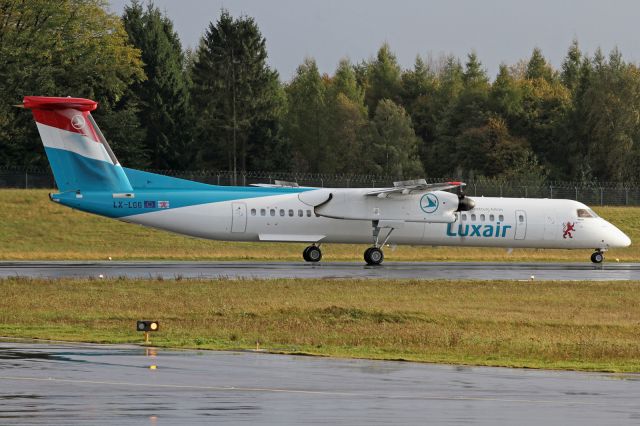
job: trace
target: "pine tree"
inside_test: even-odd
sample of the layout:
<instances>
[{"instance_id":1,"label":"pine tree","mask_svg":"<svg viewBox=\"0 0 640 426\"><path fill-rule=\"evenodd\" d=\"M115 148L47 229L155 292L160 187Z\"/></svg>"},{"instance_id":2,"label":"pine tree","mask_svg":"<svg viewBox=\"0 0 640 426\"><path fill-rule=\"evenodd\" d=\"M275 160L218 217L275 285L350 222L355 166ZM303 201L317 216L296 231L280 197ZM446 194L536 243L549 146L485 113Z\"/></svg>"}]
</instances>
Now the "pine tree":
<instances>
[{"instance_id":1,"label":"pine tree","mask_svg":"<svg viewBox=\"0 0 640 426\"><path fill-rule=\"evenodd\" d=\"M549 82L553 80L554 74L553 70L547 62L543 55L541 50L536 47L533 51L528 63L527 64L525 76L526 78L531 80L538 79L543 79Z\"/></svg>"},{"instance_id":2,"label":"pine tree","mask_svg":"<svg viewBox=\"0 0 640 426\"><path fill-rule=\"evenodd\" d=\"M143 141L143 147L149 158L151 167L163 169L183 169L190 166L195 156L191 146L189 92L184 66L184 57L180 41L169 18L161 13L159 9L149 2L145 11L138 1L134 1L124 9L123 22L132 44L141 50L147 79L131 87L125 100L138 108L137 115L146 134Z\"/></svg>"},{"instance_id":3,"label":"pine tree","mask_svg":"<svg viewBox=\"0 0 640 426\"><path fill-rule=\"evenodd\" d=\"M281 144L277 122L282 108L279 90L278 74L267 65L266 41L253 18L244 16L234 19L227 10L222 10L217 22L211 22L197 50L192 72L192 99L197 117L197 138L200 144L199 158L203 166L245 170L252 165L248 153L260 153L264 145L265 151L279 152L277 146ZM265 126L270 129L258 129L254 126ZM258 135L259 139L250 139Z\"/></svg>"},{"instance_id":4,"label":"pine tree","mask_svg":"<svg viewBox=\"0 0 640 426\"><path fill-rule=\"evenodd\" d=\"M422 166L418 157L418 139L415 135L410 118L402 106L395 104L392 100L384 99L379 102L373 120L373 132L371 150L377 173L399 179L404 179L420 177L423 173Z\"/></svg>"},{"instance_id":5,"label":"pine tree","mask_svg":"<svg viewBox=\"0 0 640 426\"><path fill-rule=\"evenodd\" d=\"M298 68L294 77L286 88L288 103L288 111L285 123L285 134L291 145L292 153L295 169L305 172L327 172L322 166L326 163L325 156L335 154L327 149L326 106L326 87L320 74L315 60L307 58Z\"/></svg>"},{"instance_id":6,"label":"pine tree","mask_svg":"<svg viewBox=\"0 0 640 426\"><path fill-rule=\"evenodd\" d=\"M375 60L368 65L366 77L367 81L366 98L366 103L369 109L370 114L373 114L376 110L378 102L383 99L389 99L395 102L400 102L401 90L401 69L394 54L386 42L379 49Z\"/></svg>"},{"instance_id":7,"label":"pine tree","mask_svg":"<svg viewBox=\"0 0 640 426\"><path fill-rule=\"evenodd\" d=\"M572 92L576 90L579 83L580 73L582 58L582 54L579 48L578 41L574 39L562 64L561 82Z\"/></svg>"}]
</instances>

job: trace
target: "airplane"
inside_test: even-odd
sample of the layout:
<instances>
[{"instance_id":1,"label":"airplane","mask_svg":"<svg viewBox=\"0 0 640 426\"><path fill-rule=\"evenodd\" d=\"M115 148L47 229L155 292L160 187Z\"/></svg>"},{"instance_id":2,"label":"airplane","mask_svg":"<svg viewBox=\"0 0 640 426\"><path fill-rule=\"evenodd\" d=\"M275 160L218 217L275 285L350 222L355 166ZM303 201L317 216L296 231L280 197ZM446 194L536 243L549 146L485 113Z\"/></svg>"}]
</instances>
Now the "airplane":
<instances>
[{"instance_id":1,"label":"airplane","mask_svg":"<svg viewBox=\"0 0 640 426\"><path fill-rule=\"evenodd\" d=\"M206 239L231 241L297 242L309 244L301 255L306 262L318 262L322 259L321 243L371 243L363 253L367 265L380 265L384 259L383 247L388 244L443 246L567 249L592 249L591 262L602 263L607 249L626 247L631 244L630 238L583 203L564 199L548 199L473 197L464 194L464 182L427 183L424 179L395 182L392 188L324 188L302 187L293 182L280 182L243 187L211 185L123 167L118 161L91 114L98 106L97 102L84 98L25 96L21 106L32 111L59 192L49 194L51 201L79 210L127 222Z\"/></svg>"}]
</instances>

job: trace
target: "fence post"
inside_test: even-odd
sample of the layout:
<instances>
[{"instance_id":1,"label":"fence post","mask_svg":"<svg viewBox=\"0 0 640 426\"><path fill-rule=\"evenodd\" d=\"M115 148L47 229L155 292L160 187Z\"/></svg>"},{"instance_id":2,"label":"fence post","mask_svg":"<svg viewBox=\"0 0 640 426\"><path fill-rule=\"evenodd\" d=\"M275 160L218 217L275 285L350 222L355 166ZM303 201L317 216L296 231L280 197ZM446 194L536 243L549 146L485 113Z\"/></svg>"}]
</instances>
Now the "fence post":
<instances>
[{"instance_id":1,"label":"fence post","mask_svg":"<svg viewBox=\"0 0 640 426\"><path fill-rule=\"evenodd\" d=\"M625 188L625 205L628 205L628 188Z\"/></svg>"},{"instance_id":2,"label":"fence post","mask_svg":"<svg viewBox=\"0 0 640 426\"><path fill-rule=\"evenodd\" d=\"M553 186L551 185L549 186L550 190L550 197L548 198L553 199Z\"/></svg>"},{"instance_id":3,"label":"fence post","mask_svg":"<svg viewBox=\"0 0 640 426\"><path fill-rule=\"evenodd\" d=\"M575 190L575 199L577 202L578 198L578 188L576 185Z\"/></svg>"},{"instance_id":4,"label":"fence post","mask_svg":"<svg viewBox=\"0 0 640 426\"><path fill-rule=\"evenodd\" d=\"M600 187L600 204L602 207L603 203L603 187Z\"/></svg>"},{"instance_id":5,"label":"fence post","mask_svg":"<svg viewBox=\"0 0 640 426\"><path fill-rule=\"evenodd\" d=\"M477 185L478 184L474 183L474 196L477 196Z\"/></svg>"},{"instance_id":6,"label":"fence post","mask_svg":"<svg viewBox=\"0 0 640 426\"><path fill-rule=\"evenodd\" d=\"M28 189L28 173L29 172L25 171L25 189Z\"/></svg>"}]
</instances>

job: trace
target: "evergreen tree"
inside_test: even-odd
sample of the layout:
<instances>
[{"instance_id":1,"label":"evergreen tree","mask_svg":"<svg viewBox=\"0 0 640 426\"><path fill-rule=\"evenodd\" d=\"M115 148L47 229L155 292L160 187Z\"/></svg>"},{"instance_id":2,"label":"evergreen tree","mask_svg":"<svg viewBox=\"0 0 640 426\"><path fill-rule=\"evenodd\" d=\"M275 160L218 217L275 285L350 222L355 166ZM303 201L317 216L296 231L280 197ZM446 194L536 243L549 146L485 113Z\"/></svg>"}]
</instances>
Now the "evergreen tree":
<instances>
[{"instance_id":1,"label":"evergreen tree","mask_svg":"<svg viewBox=\"0 0 640 426\"><path fill-rule=\"evenodd\" d=\"M192 71L192 103L197 118L196 137L200 144L199 157L202 166L207 167L247 170L252 165L248 153L277 152L282 142L279 138L278 117L282 109L277 72L273 71L266 63L267 55L266 42L253 18L244 16L235 19L224 9L215 23L211 22L198 48ZM271 130L259 129L254 126L265 126Z\"/></svg>"},{"instance_id":2,"label":"evergreen tree","mask_svg":"<svg viewBox=\"0 0 640 426\"><path fill-rule=\"evenodd\" d=\"M326 113L326 87L318 70L315 60L307 58L298 68L294 77L286 89L288 101L288 111L285 123L285 134L291 145L293 160L295 169L305 172L326 172L322 167L325 162L325 156L337 154L327 150Z\"/></svg>"},{"instance_id":3,"label":"evergreen tree","mask_svg":"<svg viewBox=\"0 0 640 426\"><path fill-rule=\"evenodd\" d=\"M580 75L580 71L582 64L582 54L579 48L578 41L574 39L563 62L561 76L562 83L572 92L576 90L579 83Z\"/></svg>"},{"instance_id":4,"label":"evergreen tree","mask_svg":"<svg viewBox=\"0 0 640 426\"><path fill-rule=\"evenodd\" d=\"M549 82L553 79L554 75L553 70L544 57L541 50L536 47L533 51L528 63L527 64L525 76L526 78L531 80L538 79L543 79Z\"/></svg>"},{"instance_id":5,"label":"evergreen tree","mask_svg":"<svg viewBox=\"0 0 640 426\"><path fill-rule=\"evenodd\" d=\"M364 90L358 83L355 71L348 59L342 59L339 64L333 76L329 90L329 96L335 98L340 93L356 104L362 104L364 107Z\"/></svg>"},{"instance_id":6,"label":"evergreen tree","mask_svg":"<svg viewBox=\"0 0 640 426\"><path fill-rule=\"evenodd\" d=\"M189 90L185 76L184 61L181 44L170 19L150 2L144 10L139 1L134 0L131 4L125 7L123 22L132 44L141 50L147 79L130 87L125 101L138 106L137 116L146 134L142 144L149 158L150 167L162 169L183 169L189 167L194 156L190 142L191 138L190 131Z\"/></svg>"},{"instance_id":7,"label":"evergreen tree","mask_svg":"<svg viewBox=\"0 0 640 426\"><path fill-rule=\"evenodd\" d=\"M417 178L423 175L423 169L418 156L418 139L415 135L410 118L403 107L388 99L383 99L378 103L372 123L373 130L371 150L373 160L375 163L374 170L379 174L399 179Z\"/></svg>"},{"instance_id":8,"label":"evergreen tree","mask_svg":"<svg viewBox=\"0 0 640 426\"><path fill-rule=\"evenodd\" d=\"M366 102L370 113L373 114L376 110L378 102L382 99L389 99L395 102L400 102L401 90L401 69L394 54L386 42L379 49L375 60L370 63L367 70L366 79L367 79Z\"/></svg>"}]
</instances>

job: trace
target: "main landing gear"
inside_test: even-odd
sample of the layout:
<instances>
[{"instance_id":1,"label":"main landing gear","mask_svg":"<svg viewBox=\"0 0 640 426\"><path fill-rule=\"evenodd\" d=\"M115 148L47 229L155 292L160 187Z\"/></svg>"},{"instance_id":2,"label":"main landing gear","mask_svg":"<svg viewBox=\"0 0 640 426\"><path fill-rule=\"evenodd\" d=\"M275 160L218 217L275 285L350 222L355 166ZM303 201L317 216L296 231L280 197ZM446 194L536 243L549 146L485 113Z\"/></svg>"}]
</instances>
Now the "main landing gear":
<instances>
[{"instance_id":1,"label":"main landing gear","mask_svg":"<svg viewBox=\"0 0 640 426\"><path fill-rule=\"evenodd\" d=\"M604 258L604 251L600 249L597 249L591 256L591 261L596 264L599 264L603 262Z\"/></svg>"},{"instance_id":2,"label":"main landing gear","mask_svg":"<svg viewBox=\"0 0 640 426\"><path fill-rule=\"evenodd\" d=\"M303 252L303 257L305 261L315 263L320 261L322 257L322 253L319 247L320 246L312 245L307 247L306 247Z\"/></svg>"},{"instance_id":3,"label":"main landing gear","mask_svg":"<svg viewBox=\"0 0 640 426\"><path fill-rule=\"evenodd\" d=\"M384 254L381 248L386 244L395 228L390 228L384 240L380 245L379 241L380 233L379 221L375 220L372 221L373 231L373 237L374 243L373 247L367 248L364 253L364 259L367 264L371 266L375 266L379 265L383 262L384 258Z\"/></svg>"}]
</instances>

